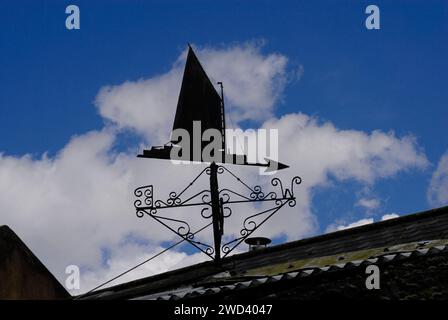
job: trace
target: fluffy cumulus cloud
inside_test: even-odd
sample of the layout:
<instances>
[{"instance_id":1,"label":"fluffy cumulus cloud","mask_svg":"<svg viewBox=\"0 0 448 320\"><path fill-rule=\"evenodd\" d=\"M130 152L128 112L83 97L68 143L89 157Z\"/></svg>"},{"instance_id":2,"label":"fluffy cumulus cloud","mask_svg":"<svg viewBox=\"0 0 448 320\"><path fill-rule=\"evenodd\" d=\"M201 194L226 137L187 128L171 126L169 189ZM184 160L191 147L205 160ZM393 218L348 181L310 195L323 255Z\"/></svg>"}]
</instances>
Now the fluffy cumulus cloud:
<instances>
[{"instance_id":1,"label":"fluffy cumulus cloud","mask_svg":"<svg viewBox=\"0 0 448 320\"><path fill-rule=\"evenodd\" d=\"M235 46L224 49L206 48L199 51L199 56L203 59L205 67L213 77L215 81L224 81L226 97L232 116L236 121L249 119L254 120L264 120L272 116L272 112L275 104L281 96L283 90L289 76L292 72L288 72L286 68L289 60L283 55L274 53L266 55L261 54L261 45L251 44L246 44L242 46Z\"/></svg>"},{"instance_id":2,"label":"fluffy cumulus cloud","mask_svg":"<svg viewBox=\"0 0 448 320\"><path fill-rule=\"evenodd\" d=\"M17 157L0 154L0 200L1 224L9 224L64 284L65 267L74 263L82 269L81 290L73 293L85 291L162 249L165 241L174 241L176 237L148 218L136 218L133 208L133 190L139 186L152 183L156 185L155 198L162 198L190 182L204 165L175 166L165 161L147 161L134 157L145 145L168 140L177 98L185 55L185 51L167 73L102 88L96 98L96 106L106 122L104 129L85 133L72 138L56 156L35 158L28 155ZM260 234L272 237L283 235L288 239L297 239L317 232L318 221L312 211L313 189L333 181L355 180L370 187L376 180L391 177L401 171L426 167L427 160L412 136L397 137L393 132L342 130L332 124L301 113L293 113L277 117L272 114L281 97L288 78L288 58L278 53L264 54L261 45L244 44L223 48L199 48L198 54L209 74L216 80L224 81L229 112L239 121L249 118L258 120L261 128L279 129L279 157L292 168L276 175L284 180L294 173L299 173L304 181L297 189L297 207L284 209L273 217L273 221L260 229ZM204 260L201 254L188 254L177 248L130 274L122 281L150 275ZM140 144L131 146L125 151L117 151L114 146L123 129L135 131L141 139ZM257 175L257 169L244 171L237 167L230 168L252 185L266 183L267 177ZM226 224L226 232L237 235L244 215L233 214ZM193 210L177 212L179 218L200 223L201 219L191 219L197 212ZM243 189L231 176L223 177L219 185ZM199 239L210 239L210 229L198 235ZM255 208L248 206L237 209L248 213ZM200 188L207 184L205 180L197 182ZM376 206L371 202L363 202L364 206ZM198 229L200 224L191 227Z\"/></svg>"},{"instance_id":3,"label":"fluffy cumulus cloud","mask_svg":"<svg viewBox=\"0 0 448 320\"><path fill-rule=\"evenodd\" d=\"M303 74L303 67L295 73L286 71L288 59L284 55L273 53L264 55L261 51L262 45L258 43L247 43L223 48L195 48L195 51L214 84L221 80L225 85L226 102L232 119L238 121L247 119L256 120L265 120L271 116L275 104L281 96L287 80L291 78L291 74ZM183 51L180 55L170 71L164 74L136 81L128 81L120 85L103 87L96 98L96 105L102 117L112 122L121 128L129 128L135 130L154 142L164 143L168 140L175 110L187 51Z\"/></svg>"},{"instance_id":4,"label":"fluffy cumulus cloud","mask_svg":"<svg viewBox=\"0 0 448 320\"><path fill-rule=\"evenodd\" d=\"M392 132L373 131L371 134L360 131L339 129L329 122L320 123L318 119L304 114L297 113L284 115L280 118L273 118L264 123L265 128L279 128L280 158L285 160L302 173L304 179L309 184L313 186L325 184L330 176L339 180L354 179L370 184L378 179L392 176L398 172L412 168L423 168L427 166L428 162L425 156L419 149L414 138L410 136L398 137Z\"/></svg>"},{"instance_id":5,"label":"fluffy cumulus cloud","mask_svg":"<svg viewBox=\"0 0 448 320\"><path fill-rule=\"evenodd\" d=\"M435 206L439 206L448 205L448 151L440 159L436 169L433 174L431 179L430 184L428 191L428 200L431 205Z\"/></svg>"},{"instance_id":6,"label":"fluffy cumulus cloud","mask_svg":"<svg viewBox=\"0 0 448 320\"><path fill-rule=\"evenodd\" d=\"M111 122L119 128L131 129L144 136L148 140L150 139L155 142L163 143L169 140L169 131L172 127L172 121L177 101L178 92L180 88L181 75L181 71L180 67L176 65L172 70L165 74L146 79L142 79L135 81L128 81L120 85L114 86L106 86L102 88L96 98L96 105L102 117Z\"/></svg>"}]
</instances>

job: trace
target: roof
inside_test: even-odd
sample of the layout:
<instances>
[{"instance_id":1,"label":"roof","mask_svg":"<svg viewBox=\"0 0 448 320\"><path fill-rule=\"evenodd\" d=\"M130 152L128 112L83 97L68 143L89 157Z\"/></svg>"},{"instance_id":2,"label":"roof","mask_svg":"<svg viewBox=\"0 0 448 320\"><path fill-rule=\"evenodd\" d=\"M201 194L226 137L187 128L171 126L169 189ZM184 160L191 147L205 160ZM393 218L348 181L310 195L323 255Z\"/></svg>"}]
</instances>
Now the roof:
<instances>
[{"instance_id":1,"label":"roof","mask_svg":"<svg viewBox=\"0 0 448 320\"><path fill-rule=\"evenodd\" d=\"M387 262L401 261L417 257L429 255L448 254L448 240L442 241L439 240L434 242L430 241L423 244L419 243L407 244L415 246L415 248L391 253L377 252L380 254L364 259L358 259L345 262L326 264L312 264L306 267L292 268L293 271L287 272L284 270L280 273L275 272L270 275L265 276L261 274L257 277L238 280L238 278L232 279L229 277L227 285L223 280L221 284L210 286L211 281L201 286L194 287L190 286L182 287L175 290L136 297L135 300L174 300L203 297L231 291L258 288L264 285L294 280L298 280L315 275L334 272L339 270L359 268L365 267L372 264L381 264Z\"/></svg>"},{"instance_id":2,"label":"roof","mask_svg":"<svg viewBox=\"0 0 448 320\"><path fill-rule=\"evenodd\" d=\"M84 299L134 299L165 300L189 298L200 296L211 296L225 292L231 292L278 282L295 281L317 274L323 275L338 270L354 270L358 267L374 263L400 263L421 257L429 257L448 254L448 207L440 208L340 231L278 245L225 258L218 264L212 261L202 263L107 288L85 296Z\"/></svg>"},{"instance_id":3,"label":"roof","mask_svg":"<svg viewBox=\"0 0 448 320\"><path fill-rule=\"evenodd\" d=\"M71 296L65 289L44 265L15 233L15 232L5 225L0 228L0 299L46 299L67 298Z\"/></svg>"}]
</instances>

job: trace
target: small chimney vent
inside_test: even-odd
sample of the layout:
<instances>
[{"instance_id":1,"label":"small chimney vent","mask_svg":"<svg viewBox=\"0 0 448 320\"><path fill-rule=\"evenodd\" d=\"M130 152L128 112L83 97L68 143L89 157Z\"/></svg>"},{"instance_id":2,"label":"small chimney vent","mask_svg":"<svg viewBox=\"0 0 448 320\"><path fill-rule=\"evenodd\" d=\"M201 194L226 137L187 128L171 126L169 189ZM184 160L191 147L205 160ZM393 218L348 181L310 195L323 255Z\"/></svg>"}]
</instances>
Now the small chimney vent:
<instances>
[{"instance_id":1,"label":"small chimney vent","mask_svg":"<svg viewBox=\"0 0 448 320\"><path fill-rule=\"evenodd\" d=\"M252 238L248 238L244 241L249 245L249 251L252 251L261 249L266 248L269 243L271 243L271 239L264 237L250 237Z\"/></svg>"}]
</instances>

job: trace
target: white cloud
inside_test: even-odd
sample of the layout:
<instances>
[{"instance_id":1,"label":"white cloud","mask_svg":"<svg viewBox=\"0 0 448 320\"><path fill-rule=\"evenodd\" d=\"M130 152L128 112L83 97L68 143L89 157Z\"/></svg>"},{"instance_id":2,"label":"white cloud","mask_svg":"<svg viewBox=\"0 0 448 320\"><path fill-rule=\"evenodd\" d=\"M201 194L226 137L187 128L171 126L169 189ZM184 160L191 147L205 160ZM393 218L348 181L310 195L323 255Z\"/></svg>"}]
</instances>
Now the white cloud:
<instances>
[{"instance_id":1,"label":"white cloud","mask_svg":"<svg viewBox=\"0 0 448 320\"><path fill-rule=\"evenodd\" d=\"M378 208L380 204L380 202L378 199L372 198L360 198L356 203L356 205L364 208L368 210L373 210Z\"/></svg>"},{"instance_id":2,"label":"white cloud","mask_svg":"<svg viewBox=\"0 0 448 320\"><path fill-rule=\"evenodd\" d=\"M79 290L72 290L73 294L79 294L84 293L101 284L112 279L119 274L147 260L166 248L159 246L144 245L133 243L125 243L113 247L105 263L104 267L85 271L81 279ZM201 253L189 254L175 250L171 250L155 258L154 262L150 262L145 264L131 272L105 285L104 288L125 282L150 276L171 270L180 268L207 260L206 256Z\"/></svg>"},{"instance_id":3,"label":"white cloud","mask_svg":"<svg viewBox=\"0 0 448 320\"><path fill-rule=\"evenodd\" d=\"M436 169L433 174L430 183L427 194L428 202L433 206L439 206L448 205L448 151L440 159Z\"/></svg>"},{"instance_id":4,"label":"white cloud","mask_svg":"<svg viewBox=\"0 0 448 320\"><path fill-rule=\"evenodd\" d=\"M391 214L386 214L381 217L381 221L389 220L392 219L400 217L398 216L400 215L393 213L389 213Z\"/></svg>"},{"instance_id":5,"label":"white cloud","mask_svg":"<svg viewBox=\"0 0 448 320\"><path fill-rule=\"evenodd\" d=\"M288 75L286 70L288 59L283 55L274 53L266 55L261 54L261 44L248 43L242 46L233 46L225 49L207 48L199 50L198 54L204 65L215 81L223 81L225 88L225 96L227 104L234 120L238 121L246 119L257 120L265 120L271 116L275 104L280 97L286 84ZM304 70L299 69L296 76L300 77Z\"/></svg>"},{"instance_id":6,"label":"white cloud","mask_svg":"<svg viewBox=\"0 0 448 320\"><path fill-rule=\"evenodd\" d=\"M326 232L330 232L343 230L361 226L369 224L374 223L374 219L372 218L366 218L350 223L347 225L341 225L335 224L328 226ZM383 221L396 218L400 215L393 213L389 214L387 214L383 215L380 219L380 221Z\"/></svg>"},{"instance_id":7,"label":"white cloud","mask_svg":"<svg viewBox=\"0 0 448 320\"><path fill-rule=\"evenodd\" d=\"M365 218L367 219L362 219L354 222L347 225L340 225L333 227L329 228L328 232L329 231L338 231L352 228L357 227L364 225L373 223L374 222L373 218Z\"/></svg>"},{"instance_id":8,"label":"white cloud","mask_svg":"<svg viewBox=\"0 0 448 320\"><path fill-rule=\"evenodd\" d=\"M10 225L59 279L64 284L65 266L75 264L83 267L84 290L141 260L162 248L161 242L176 238L149 218L137 219L133 209L133 191L136 187L152 183L156 185L155 198L163 198L172 190L178 190L192 180L203 166L174 166L165 161L139 159L134 156L144 147L140 145L131 146L127 152L114 152L114 145L121 128L132 129L145 137L145 145L148 141L163 142L168 139L180 84L181 66L178 61L168 73L146 79L125 82L121 85L103 88L95 101L102 117L109 122L103 130L89 132L72 138L55 157L42 156L39 160L26 155L19 157L0 155L0 201L1 223ZM279 129L279 143L280 159L292 167L288 171L278 173L278 177L286 179L295 174L301 175L304 181L297 189L297 207L284 209L273 217L272 221L259 229L258 234L272 237L284 234L291 240L309 235L317 230L317 222L311 208L313 189L333 181L352 179L371 186L378 179L391 177L398 172L427 166L427 159L411 136L398 137L392 132L375 131L371 133L352 130L340 130L329 122L321 123L315 118L295 113L276 118L271 112L281 96L285 81L287 58L279 54L263 54L259 46L246 44L223 49L205 48L198 50L208 71L215 79L224 80L230 109L240 120L253 116L256 120L265 120L261 127ZM143 276L199 261L203 257L174 251L133 273L127 279ZM266 178L256 175L258 169L248 170L230 168L252 185L263 184L270 189ZM244 215L234 214L226 224L226 232L237 235ZM180 217L196 223L197 210L185 210L178 213ZM129 235L141 239L146 245L125 243ZM104 265L103 250L110 252L109 261ZM210 239L210 230L199 235L199 239ZM220 186L236 182L223 177ZM253 212L250 206L238 208L242 212Z\"/></svg>"},{"instance_id":9,"label":"white cloud","mask_svg":"<svg viewBox=\"0 0 448 320\"><path fill-rule=\"evenodd\" d=\"M339 130L331 122L319 123L318 119L302 114L295 113L285 115L278 119L274 118L266 122L262 127L269 128L278 128L280 138L279 158L290 164L294 171L300 172L307 184L312 186L325 185L331 176L339 180L355 179L368 184L373 184L377 179L394 176L399 171L415 168L425 168L428 164L426 157L419 149L415 140L412 136L396 137L393 132L374 131L369 134L361 131L349 130Z\"/></svg>"},{"instance_id":10,"label":"white cloud","mask_svg":"<svg viewBox=\"0 0 448 320\"><path fill-rule=\"evenodd\" d=\"M120 128L124 128L131 129L158 143L164 143L169 140L169 134L172 127L173 116L177 102L178 92L180 88L181 75L181 71L180 67L176 66L166 74L136 81L128 81L120 85L114 86L106 86L101 89L96 99L96 104L102 117L114 123Z\"/></svg>"}]
</instances>

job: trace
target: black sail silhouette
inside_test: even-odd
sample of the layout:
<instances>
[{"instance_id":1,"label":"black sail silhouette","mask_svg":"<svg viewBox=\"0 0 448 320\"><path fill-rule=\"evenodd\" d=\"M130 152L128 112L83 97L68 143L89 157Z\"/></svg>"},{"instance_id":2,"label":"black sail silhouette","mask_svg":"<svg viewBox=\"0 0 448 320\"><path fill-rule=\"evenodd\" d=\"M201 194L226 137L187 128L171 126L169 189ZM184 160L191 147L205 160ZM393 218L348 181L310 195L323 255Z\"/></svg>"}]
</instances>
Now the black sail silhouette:
<instances>
[{"instance_id":1,"label":"black sail silhouette","mask_svg":"<svg viewBox=\"0 0 448 320\"><path fill-rule=\"evenodd\" d=\"M221 133L223 132L222 107L222 103L221 98L215 89L212 83L208 77L191 47L189 47L188 54L183 77L175 118L173 126L173 130L178 129L184 129L189 133L191 138L193 138L193 121L200 121L201 125L201 136L204 131L208 129L217 129ZM201 139L199 136L194 138ZM179 142L171 140L174 143Z\"/></svg>"},{"instance_id":2,"label":"black sail silhouette","mask_svg":"<svg viewBox=\"0 0 448 320\"><path fill-rule=\"evenodd\" d=\"M162 146L154 146L149 150L143 150L143 154L138 155L137 157L163 159L177 159L204 162L211 162L202 158L202 151L209 141L202 141L202 134L208 129L217 129L221 134L221 148L215 155L212 149L210 156L216 157L213 161L219 163L237 164L241 165L266 167L266 172L274 170L279 170L289 167L279 162L265 158L265 163L255 162L250 164L247 160L247 155L233 154L228 152L225 140L225 124L224 103L223 99L218 93L200 63L191 46L189 46L187 58L173 126L173 131L177 129L183 129L188 132L190 140L190 147L188 151L182 149L180 145L185 146L172 135L170 140L171 145L166 144ZM194 127L194 121L200 122L201 130L195 136ZM199 153L195 152L195 144L199 144L200 148ZM184 150L189 156L184 157Z\"/></svg>"}]
</instances>

